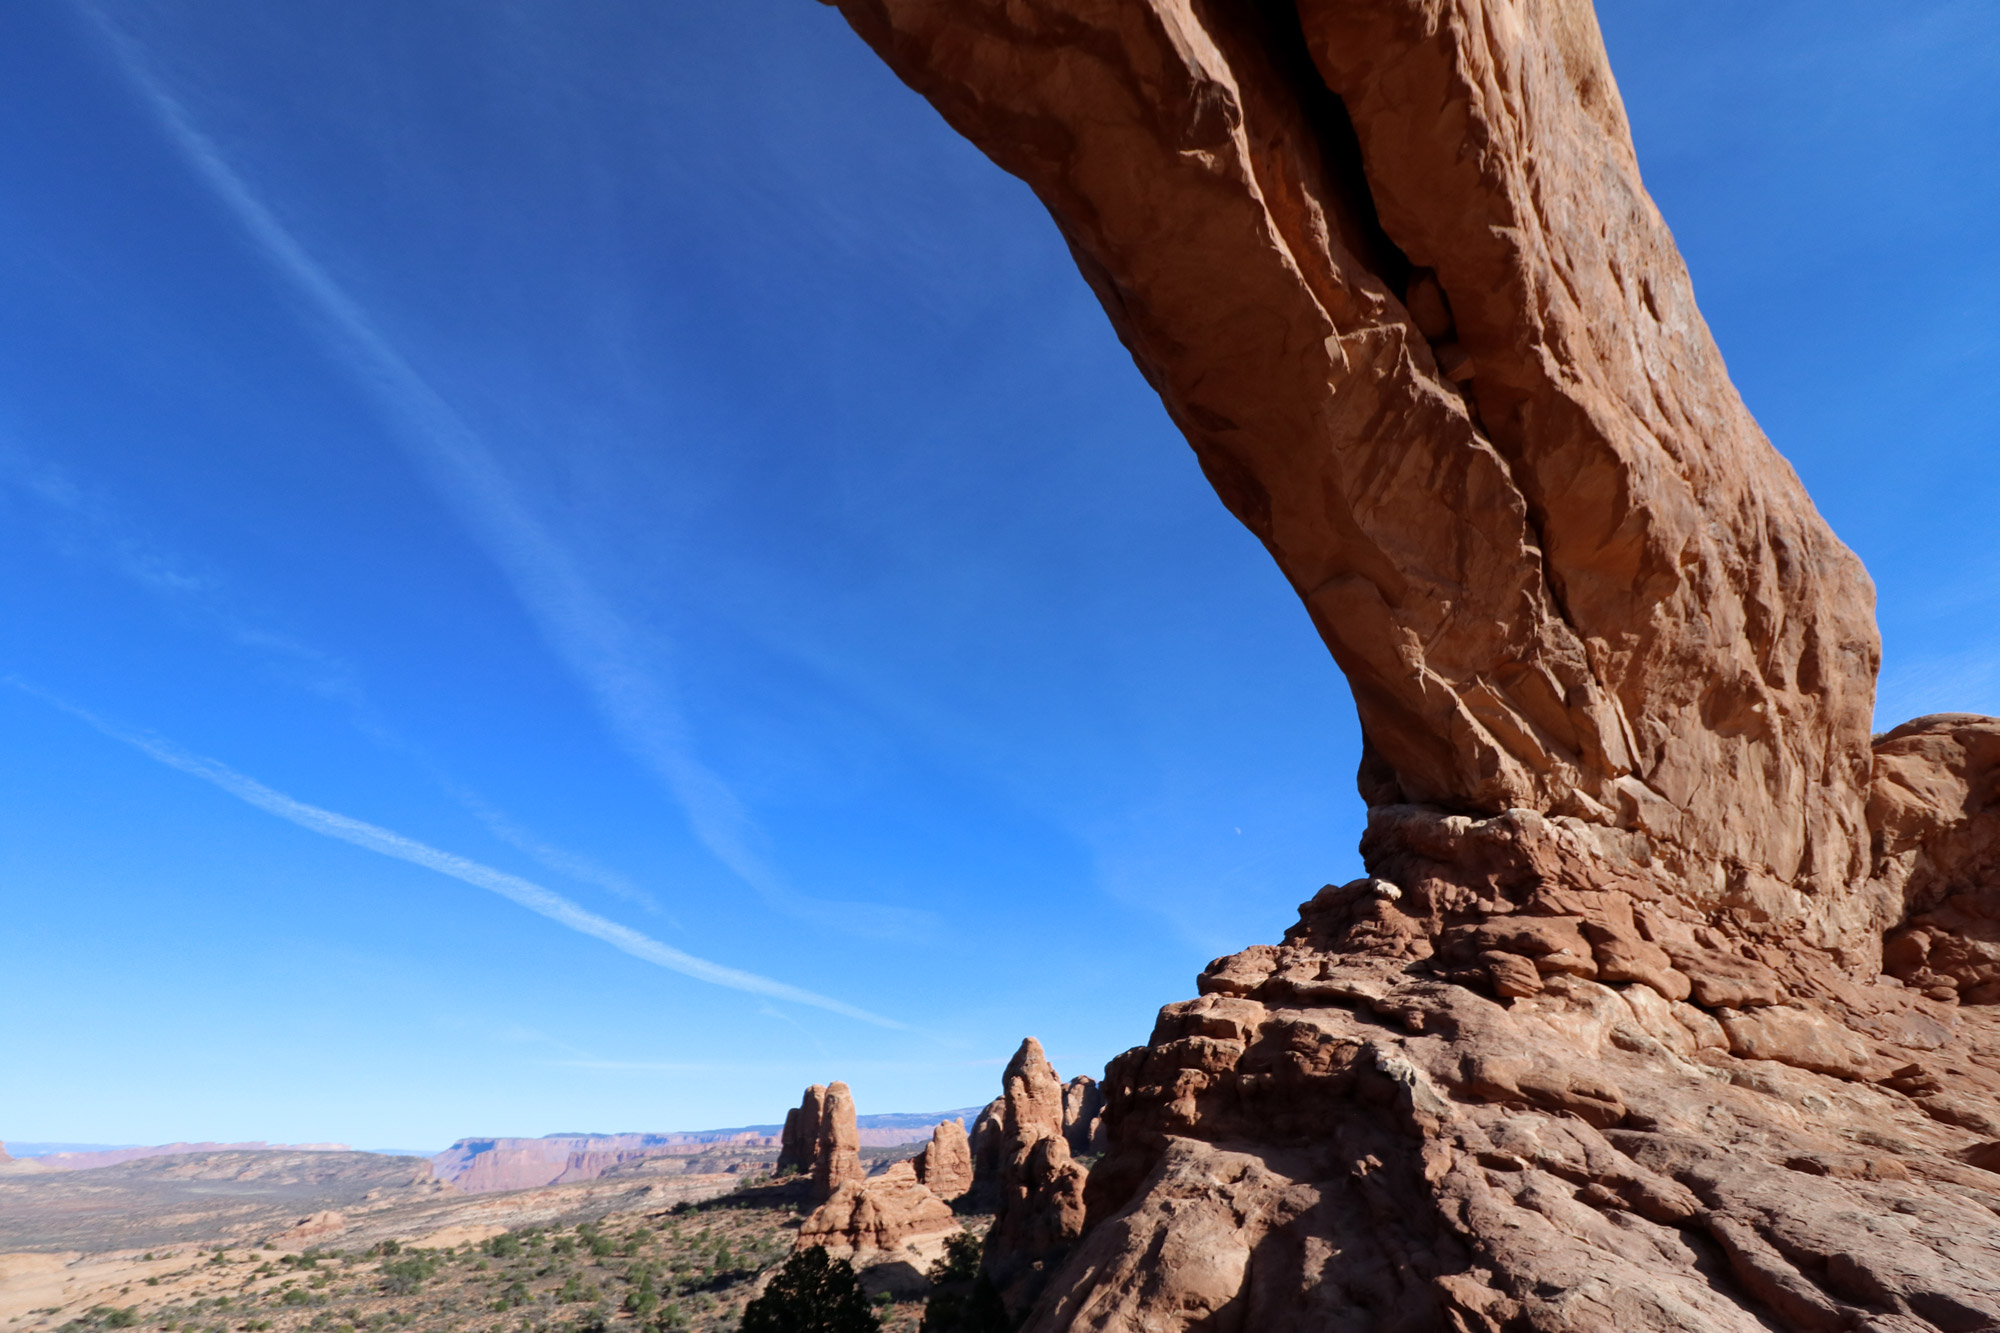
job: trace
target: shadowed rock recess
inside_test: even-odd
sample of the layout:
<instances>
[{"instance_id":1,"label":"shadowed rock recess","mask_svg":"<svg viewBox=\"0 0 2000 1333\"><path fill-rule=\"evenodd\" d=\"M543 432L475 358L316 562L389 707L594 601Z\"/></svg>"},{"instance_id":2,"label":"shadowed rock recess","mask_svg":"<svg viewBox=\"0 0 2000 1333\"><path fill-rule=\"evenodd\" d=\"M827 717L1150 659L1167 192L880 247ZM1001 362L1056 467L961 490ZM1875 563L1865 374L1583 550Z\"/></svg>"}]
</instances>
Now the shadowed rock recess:
<instances>
[{"instance_id":1,"label":"shadowed rock recess","mask_svg":"<svg viewBox=\"0 0 2000 1333\"><path fill-rule=\"evenodd\" d=\"M1283 941L1220 959L1106 1075L1106 1155L1089 1171L1081 1224L998 1228L988 1255L1037 1330L1740 1329L1974 1330L2000 1327L2000 722L1950 714L1869 736L1878 647L1870 584L1740 403L1694 301L1685 266L1645 189L1591 8L1575 0L839 0L850 25L951 124L1041 197L1122 339L1230 510L1267 546L1349 680L1362 723L1367 879L1318 893Z\"/></svg>"}]
</instances>

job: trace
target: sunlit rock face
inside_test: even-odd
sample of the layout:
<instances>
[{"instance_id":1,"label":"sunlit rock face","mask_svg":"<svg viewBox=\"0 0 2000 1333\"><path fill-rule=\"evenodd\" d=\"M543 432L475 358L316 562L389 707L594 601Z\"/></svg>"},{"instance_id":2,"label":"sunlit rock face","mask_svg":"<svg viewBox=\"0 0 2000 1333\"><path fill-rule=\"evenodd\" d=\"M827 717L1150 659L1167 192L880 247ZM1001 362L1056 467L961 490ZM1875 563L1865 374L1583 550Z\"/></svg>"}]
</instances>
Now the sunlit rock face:
<instances>
[{"instance_id":1,"label":"sunlit rock face","mask_svg":"<svg viewBox=\"0 0 2000 1333\"><path fill-rule=\"evenodd\" d=\"M2000 723L1937 717L1870 739L1877 646L1870 582L1742 406L1695 304L1684 264L1645 190L1591 8L1579 0L839 0L853 28L957 129L1040 195L1121 337L1229 509L1264 542L1348 677L1362 722L1367 879L1319 893L1283 942L1222 959L1105 1078L1107 1154L1089 1173L1084 1228L1034 1304L1033 1329L1975 1329L2000 1326L2000 954Z\"/></svg>"}]
</instances>

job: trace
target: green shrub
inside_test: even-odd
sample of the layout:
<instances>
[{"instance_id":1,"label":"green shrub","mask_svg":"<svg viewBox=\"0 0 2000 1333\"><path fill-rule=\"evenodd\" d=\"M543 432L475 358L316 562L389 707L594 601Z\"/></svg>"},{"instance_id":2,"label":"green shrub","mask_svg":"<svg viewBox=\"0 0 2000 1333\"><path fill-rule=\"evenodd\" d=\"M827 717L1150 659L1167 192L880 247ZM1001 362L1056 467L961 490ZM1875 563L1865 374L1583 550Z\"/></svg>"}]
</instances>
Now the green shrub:
<instances>
[{"instance_id":1,"label":"green shrub","mask_svg":"<svg viewBox=\"0 0 2000 1333\"><path fill-rule=\"evenodd\" d=\"M505 1259L520 1257L523 1252L522 1241L513 1233L504 1233L486 1240L484 1248L486 1254L494 1258Z\"/></svg>"},{"instance_id":2,"label":"green shrub","mask_svg":"<svg viewBox=\"0 0 2000 1333\"><path fill-rule=\"evenodd\" d=\"M791 1256L763 1293L745 1308L740 1333L873 1333L881 1327L849 1262L830 1258L823 1247L815 1246Z\"/></svg>"},{"instance_id":3,"label":"green shrub","mask_svg":"<svg viewBox=\"0 0 2000 1333\"><path fill-rule=\"evenodd\" d=\"M981 1269L981 1243L969 1235L961 1234L948 1240L945 1255L933 1264L928 1273L934 1291L926 1305L921 1333L1009 1333L1012 1325L997 1289Z\"/></svg>"},{"instance_id":4,"label":"green shrub","mask_svg":"<svg viewBox=\"0 0 2000 1333\"><path fill-rule=\"evenodd\" d=\"M382 1264L379 1271L385 1293L393 1295L404 1295L415 1291L436 1272L437 1264L435 1258L413 1250L406 1257Z\"/></svg>"}]
</instances>

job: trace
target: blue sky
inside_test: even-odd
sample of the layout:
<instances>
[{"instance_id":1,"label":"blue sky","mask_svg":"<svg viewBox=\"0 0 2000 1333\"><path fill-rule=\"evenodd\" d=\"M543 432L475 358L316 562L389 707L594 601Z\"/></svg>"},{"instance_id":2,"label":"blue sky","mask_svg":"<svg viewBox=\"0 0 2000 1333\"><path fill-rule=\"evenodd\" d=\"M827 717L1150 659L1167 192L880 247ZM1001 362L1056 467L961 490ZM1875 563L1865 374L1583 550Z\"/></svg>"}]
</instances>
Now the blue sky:
<instances>
[{"instance_id":1,"label":"blue sky","mask_svg":"<svg viewBox=\"0 0 2000 1333\"><path fill-rule=\"evenodd\" d=\"M1356 733L1344 686L1267 558L1223 511L1105 324L1034 199L958 140L816 3L194 3L22 1L0 46L0 862L0 1138L115 1142L258 1138L434 1148L461 1134L698 1127L775 1120L805 1082L847 1078L865 1113L983 1102L1020 1035L1040 1035L1065 1073L1099 1071L1214 954L1277 935L1316 886L1357 872ZM1646 167L1740 387L1880 586L1887 653L1882 723L1944 708L2000 711L2000 558L1992 539L1996 340L2000 18L1988 4L1605 4L1602 16Z\"/></svg>"}]
</instances>

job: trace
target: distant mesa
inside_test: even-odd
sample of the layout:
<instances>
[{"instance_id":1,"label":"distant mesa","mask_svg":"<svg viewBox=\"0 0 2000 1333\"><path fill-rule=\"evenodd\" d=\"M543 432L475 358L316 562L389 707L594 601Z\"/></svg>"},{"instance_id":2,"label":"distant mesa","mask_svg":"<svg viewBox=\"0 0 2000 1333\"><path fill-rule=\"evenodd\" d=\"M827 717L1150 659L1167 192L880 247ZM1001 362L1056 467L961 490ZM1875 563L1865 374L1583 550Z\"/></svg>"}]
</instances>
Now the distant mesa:
<instances>
[{"instance_id":1,"label":"distant mesa","mask_svg":"<svg viewBox=\"0 0 2000 1333\"><path fill-rule=\"evenodd\" d=\"M211 1142L181 1142L150 1146L125 1146L79 1151L61 1151L11 1157L0 1150L0 1169L15 1174L96 1169L149 1158L220 1152L353 1152L347 1145L337 1143L275 1144L261 1141L231 1143Z\"/></svg>"},{"instance_id":2,"label":"distant mesa","mask_svg":"<svg viewBox=\"0 0 2000 1333\"><path fill-rule=\"evenodd\" d=\"M650 1133L576 1133L531 1137L464 1137L442 1152L368 1150L372 1155L428 1159L439 1179L468 1194L530 1189L595 1180L617 1167L657 1157L692 1157L710 1149L780 1147L780 1125L752 1125L724 1129ZM12 1152L0 1143L0 1173L16 1175L92 1170L150 1158L221 1152L355 1152L348 1145L336 1143L285 1144L256 1142L179 1142L159 1145L17 1144ZM931 1113L895 1113L856 1117L856 1148L891 1147L928 1140L935 1124L972 1114L971 1110Z\"/></svg>"},{"instance_id":3,"label":"distant mesa","mask_svg":"<svg viewBox=\"0 0 2000 1333\"><path fill-rule=\"evenodd\" d=\"M439 1177L469 1194L533 1188L595 1180L614 1168L651 1158L690 1157L722 1146L780 1148L779 1168L796 1163L797 1148L788 1155L785 1125L763 1124L711 1130L650 1133L575 1133L538 1137L486 1137L461 1139L431 1159ZM929 1139L933 1127L945 1120L971 1114L962 1110L932 1113L895 1113L854 1117L856 1148L890 1147Z\"/></svg>"}]
</instances>

